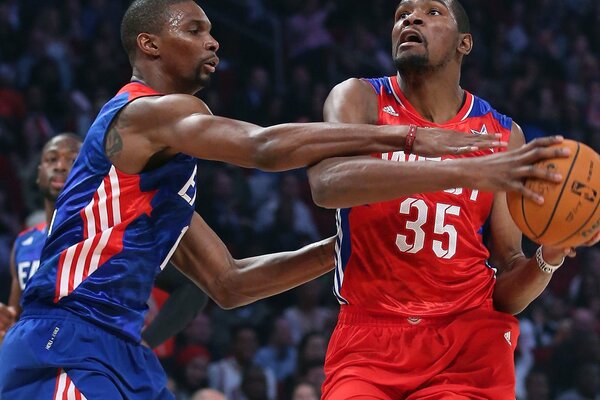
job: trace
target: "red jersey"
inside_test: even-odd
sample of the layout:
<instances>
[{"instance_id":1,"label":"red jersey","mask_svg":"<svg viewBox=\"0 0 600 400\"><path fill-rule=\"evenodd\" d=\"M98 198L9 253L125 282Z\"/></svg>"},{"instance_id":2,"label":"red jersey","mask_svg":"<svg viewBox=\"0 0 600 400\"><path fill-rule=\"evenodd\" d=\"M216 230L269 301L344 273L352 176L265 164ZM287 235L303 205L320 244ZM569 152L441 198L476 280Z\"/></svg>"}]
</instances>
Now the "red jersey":
<instances>
[{"instance_id":1,"label":"red jersey","mask_svg":"<svg viewBox=\"0 0 600 400\"><path fill-rule=\"evenodd\" d=\"M340 304L349 304L361 308L370 313L400 315L410 317L447 315L477 307L491 297L495 281L495 271L486 263L490 254L482 242L483 227L491 211L493 194L470 189L456 188L440 192L412 195L389 201L337 210L338 236L334 292ZM401 92L396 76L366 80L373 86L379 97L379 125L405 125L414 124L420 127L438 127L471 133L502 133L502 140L508 141L512 125L511 119L497 112L486 102L467 92L465 104L454 118L443 124L436 124L422 118ZM459 157L472 157L490 154L494 151L489 149L461 156L445 156L432 159L405 154L401 151L374 155L390 162L415 162L428 161L441 162Z\"/></svg>"}]
</instances>

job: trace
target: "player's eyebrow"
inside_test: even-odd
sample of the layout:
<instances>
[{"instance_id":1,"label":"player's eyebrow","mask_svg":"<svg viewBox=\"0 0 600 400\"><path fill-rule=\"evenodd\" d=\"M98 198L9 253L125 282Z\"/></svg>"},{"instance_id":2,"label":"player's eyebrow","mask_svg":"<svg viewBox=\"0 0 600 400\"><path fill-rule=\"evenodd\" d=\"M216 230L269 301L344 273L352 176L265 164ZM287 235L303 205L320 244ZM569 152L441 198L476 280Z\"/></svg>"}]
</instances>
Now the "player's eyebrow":
<instances>
[{"instance_id":1,"label":"player's eyebrow","mask_svg":"<svg viewBox=\"0 0 600 400\"><path fill-rule=\"evenodd\" d=\"M212 29L212 25L209 21L202 19L193 19L187 22L187 23L191 25L194 24L199 27L205 28L206 27L209 31Z\"/></svg>"}]
</instances>

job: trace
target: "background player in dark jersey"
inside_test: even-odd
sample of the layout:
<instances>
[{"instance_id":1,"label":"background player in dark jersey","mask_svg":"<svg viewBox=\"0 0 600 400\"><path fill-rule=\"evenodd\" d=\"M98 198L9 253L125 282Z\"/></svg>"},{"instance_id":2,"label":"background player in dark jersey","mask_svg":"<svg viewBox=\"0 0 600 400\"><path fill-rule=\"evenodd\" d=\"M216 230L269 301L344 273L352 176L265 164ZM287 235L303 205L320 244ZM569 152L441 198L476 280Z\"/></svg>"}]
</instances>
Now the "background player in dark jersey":
<instances>
[{"instance_id":1,"label":"background player in dark jersey","mask_svg":"<svg viewBox=\"0 0 600 400\"><path fill-rule=\"evenodd\" d=\"M0 304L0 342L6 331L15 321L21 312L19 302L27 282L39 267L41 252L47 236L47 225L52 217L56 200L66 181L68 174L81 146L82 139L75 134L65 133L56 136L49 140L42 149L36 182L44 200L45 222L28 229L21 233L15 242L11 255L10 266L12 281L8 305Z\"/></svg>"},{"instance_id":2,"label":"background player in dark jersey","mask_svg":"<svg viewBox=\"0 0 600 400\"><path fill-rule=\"evenodd\" d=\"M517 342L518 323L511 315L521 311L542 292L566 255L573 255L573 249L545 247L538 249L538 259L525 257L521 248L521 237L508 212L504 193L491 194L501 180L511 181L514 171L478 164L486 151L458 157L452 156L424 159L400 151L369 157L340 158L322 161L308 171L315 201L325 207L338 208L339 237L334 291L341 305L340 316L328 350L323 397L329 400L353 398L368 399L507 399L515 397L513 353ZM462 60L474 47L467 15L458 0L402 0L397 7L392 35L392 53L398 72L396 76L365 80L351 79L334 88L327 99L324 111L326 121L332 122L432 126L478 133L487 131L502 132L511 149L523 148L524 136L519 126L490 107L488 103L462 89L459 84ZM491 231L490 254L484 245L481 231L488 217ZM488 258L499 271L498 278L487 262ZM588 245L598 242L598 234ZM543 269L545 262L555 267Z\"/></svg>"},{"instance_id":3,"label":"background player in dark jersey","mask_svg":"<svg viewBox=\"0 0 600 400\"><path fill-rule=\"evenodd\" d=\"M334 247L331 238L293 252L235 260L198 214L194 213L196 157L269 170L282 170L305 166L330 156L371 153L409 147L416 153L431 156L462 153L503 145L493 136L477 136L432 128L412 141L413 128L360 126L336 124L287 124L266 128L212 115L204 103L192 95L206 85L217 64L218 44L210 34L210 21L194 1L137 0L127 10L122 25L122 38L133 67L133 80L102 108L90 129L57 205L57 211L43 252L41 265L24 292L24 314L6 337L0 357L0 393L6 397L58 398L68 396L93 398L130 399L172 398L165 387L165 377L155 357L140 344L140 330L149 290L157 273L171 260L223 307L235 307L287 290L329 271L334 266L329 256ZM539 159L557 155L555 150L542 148L550 139L507 155L480 161L500 170L519 169L507 182L497 182L495 189L513 185L530 196L519 180L527 175L551 178L543 171L526 167Z\"/></svg>"},{"instance_id":4,"label":"background player in dark jersey","mask_svg":"<svg viewBox=\"0 0 600 400\"><path fill-rule=\"evenodd\" d=\"M41 252L47 236L47 225L51 220L57 198L64 185L68 175L80 149L82 141L81 137L71 133L63 133L52 138L43 146L36 182L44 200L46 221L22 232L14 243L10 264L12 279L9 301L7 305L0 303L0 343L8 328L13 325L20 314L20 299L27 282L39 267ZM168 265L157 277L155 285L170 294L169 298L156 316L143 332L142 337L149 347L154 348L183 329L207 303L207 296L196 286L172 266Z\"/></svg>"}]
</instances>

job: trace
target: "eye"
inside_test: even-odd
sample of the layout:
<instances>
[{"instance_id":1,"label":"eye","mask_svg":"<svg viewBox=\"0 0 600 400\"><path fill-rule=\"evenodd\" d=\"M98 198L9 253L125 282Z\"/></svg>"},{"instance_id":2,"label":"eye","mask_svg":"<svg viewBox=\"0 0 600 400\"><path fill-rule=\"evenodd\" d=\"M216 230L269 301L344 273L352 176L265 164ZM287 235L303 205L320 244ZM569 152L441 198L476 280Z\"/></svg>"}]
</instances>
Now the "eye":
<instances>
[{"instance_id":1,"label":"eye","mask_svg":"<svg viewBox=\"0 0 600 400\"><path fill-rule=\"evenodd\" d=\"M411 13L404 11L406 12L402 12L398 14L398 20L402 20L407 18L410 14Z\"/></svg>"},{"instance_id":2,"label":"eye","mask_svg":"<svg viewBox=\"0 0 600 400\"><path fill-rule=\"evenodd\" d=\"M437 9L431 9L429 13L431 15L441 15L441 12Z\"/></svg>"},{"instance_id":3,"label":"eye","mask_svg":"<svg viewBox=\"0 0 600 400\"><path fill-rule=\"evenodd\" d=\"M190 32L188 33L191 33L192 35L196 35L200 32L199 31L198 29L192 29L188 31Z\"/></svg>"}]
</instances>

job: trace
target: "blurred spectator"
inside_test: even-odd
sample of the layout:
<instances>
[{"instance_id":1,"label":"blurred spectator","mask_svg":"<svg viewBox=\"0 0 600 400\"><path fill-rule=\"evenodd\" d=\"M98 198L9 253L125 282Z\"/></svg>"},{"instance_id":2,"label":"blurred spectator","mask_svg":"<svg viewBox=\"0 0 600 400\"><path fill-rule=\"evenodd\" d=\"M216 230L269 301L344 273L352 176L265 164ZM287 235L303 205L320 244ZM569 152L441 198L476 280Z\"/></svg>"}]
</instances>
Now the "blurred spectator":
<instances>
[{"instance_id":1,"label":"blurred spectator","mask_svg":"<svg viewBox=\"0 0 600 400\"><path fill-rule=\"evenodd\" d=\"M204 347L193 345L182 348L176 358L177 372L179 376L178 383L178 397L188 397L194 392L202 388L207 388L209 384L208 375L208 368L211 358L210 354Z\"/></svg>"},{"instance_id":2,"label":"blurred spectator","mask_svg":"<svg viewBox=\"0 0 600 400\"><path fill-rule=\"evenodd\" d=\"M294 343L299 343L304 336L311 332L321 332L325 327L328 320L334 317L335 313L330 309L320 305L321 295L321 280L315 280L304 284L293 291L296 300L293 306L284 311L284 316L289 322L292 332ZM301 346L300 352L303 350Z\"/></svg>"},{"instance_id":3,"label":"blurred spectator","mask_svg":"<svg viewBox=\"0 0 600 400\"><path fill-rule=\"evenodd\" d=\"M269 400L274 398L267 395L267 377L264 369L256 365L250 365L244 370L240 390L240 394L231 395L231 400Z\"/></svg>"},{"instance_id":4,"label":"blurred spectator","mask_svg":"<svg viewBox=\"0 0 600 400\"><path fill-rule=\"evenodd\" d=\"M255 329L250 326L246 326L242 325L237 327L233 335L233 341L231 345L231 356L210 364L209 367L209 387L222 391L228 399L235 400L241 391L242 380L244 371L252 366L255 355L258 348L258 341ZM268 399L272 400L276 399L276 381L274 373L269 369L261 368L265 375Z\"/></svg>"},{"instance_id":5,"label":"blurred spectator","mask_svg":"<svg viewBox=\"0 0 600 400\"><path fill-rule=\"evenodd\" d=\"M577 369L575 381L575 386L558 396L557 400L600 400L600 364L596 363L589 363L581 366Z\"/></svg>"},{"instance_id":6,"label":"blurred spectator","mask_svg":"<svg viewBox=\"0 0 600 400\"><path fill-rule=\"evenodd\" d=\"M311 383L305 382L299 382L295 387L292 394L291 400L318 400L319 398L318 391Z\"/></svg>"},{"instance_id":7,"label":"blurred spectator","mask_svg":"<svg viewBox=\"0 0 600 400\"><path fill-rule=\"evenodd\" d=\"M269 341L267 345L259 349L254 358L255 363L263 367L274 371L278 383L293 375L296 367L297 359L297 351L294 345L291 327L288 320L281 317L276 318L270 331Z\"/></svg>"},{"instance_id":8,"label":"blurred spectator","mask_svg":"<svg viewBox=\"0 0 600 400\"><path fill-rule=\"evenodd\" d=\"M517 397L518 400L550 400L550 390L548 380L548 378L545 373L539 370L532 370L527 377L525 381L525 392L522 397Z\"/></svg>"},{"instance_id":9,"label":"blurred spectator","mask_svg":"<svg viewBox=\"0 0 600 400\"><path fill-rule=\"evenodd\" d=\"M212 389L201 389L193 394L190 399L191 400L227 400L225 396L220 392L216 390Z\"/></svg>"},{"instance_id":10,"label":"blurred spectator","mask_svg":"<svg viewBox=\"0 0 600 400\"><path fill-rule=\"evenodd\" d=\"M257 211L255 230L269 238L267 250L271 252L293 250L311 242L317 241L320 237L308 206L300 197L299 178L293 173L286 173L281 176L278 193Z\"/></svg>"}]
</instances>

